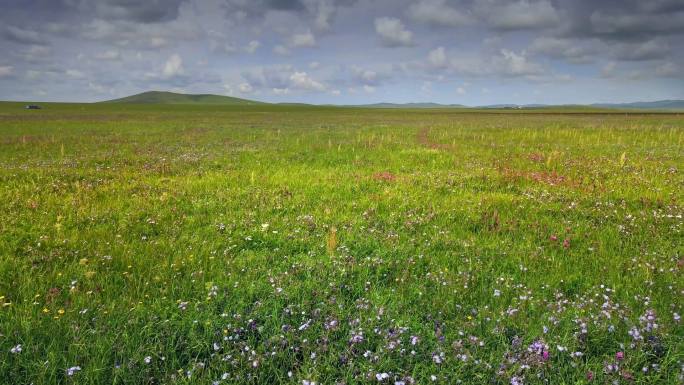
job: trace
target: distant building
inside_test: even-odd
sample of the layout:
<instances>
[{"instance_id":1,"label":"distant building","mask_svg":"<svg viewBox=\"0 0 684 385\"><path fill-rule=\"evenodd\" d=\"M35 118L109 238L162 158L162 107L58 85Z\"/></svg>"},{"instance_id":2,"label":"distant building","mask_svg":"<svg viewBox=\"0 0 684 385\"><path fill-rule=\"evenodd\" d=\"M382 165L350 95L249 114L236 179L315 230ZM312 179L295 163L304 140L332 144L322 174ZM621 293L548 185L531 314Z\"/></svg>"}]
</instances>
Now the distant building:
<instances>
[{"instance_id":1,"label":"distant building","mask_svg":"<svg viewBox=\"0 0 684 385\"><path fill-rule=\"evenodd\" d=\"M27 105L26 104L25 109L40 109L43 108L37 105Z\"/></svg>"}]
</instances>

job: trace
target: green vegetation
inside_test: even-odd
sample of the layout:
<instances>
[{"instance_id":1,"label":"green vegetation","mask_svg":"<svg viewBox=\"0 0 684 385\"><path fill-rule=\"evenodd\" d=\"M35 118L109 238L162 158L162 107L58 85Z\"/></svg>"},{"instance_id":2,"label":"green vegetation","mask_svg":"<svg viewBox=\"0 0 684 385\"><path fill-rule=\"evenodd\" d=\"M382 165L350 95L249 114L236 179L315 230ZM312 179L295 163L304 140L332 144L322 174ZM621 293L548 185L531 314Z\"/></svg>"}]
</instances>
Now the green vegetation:
<instances>
[{"instance_id":1,"label":"green vegetation","mask_svg":"<svg viewBox=\"0 0 684 385\"><path fill-rule=\"evenodd\" d=\"M206 94L183 94L170 92L152 91L142 93L118 99L111 100L103 103L125 103L148 104L190 104L213 105L258 105L263 103L255 101L226 96Z\"/></svg>"},{"instance_id":2,"label":"green vegetation","mask_svg":"<svg viewBox=\"0 0 684 385\"><path fill-rule=\"evenodd\" d=\"M684 279L684 117L676 114L574 113L452 110L366 109L321 107L98 104L46 104L42 111L24 111L19 103L0 103L0 384L338 384L615 384L682 384L684 373Z\"/></svg>"}]
</instances>

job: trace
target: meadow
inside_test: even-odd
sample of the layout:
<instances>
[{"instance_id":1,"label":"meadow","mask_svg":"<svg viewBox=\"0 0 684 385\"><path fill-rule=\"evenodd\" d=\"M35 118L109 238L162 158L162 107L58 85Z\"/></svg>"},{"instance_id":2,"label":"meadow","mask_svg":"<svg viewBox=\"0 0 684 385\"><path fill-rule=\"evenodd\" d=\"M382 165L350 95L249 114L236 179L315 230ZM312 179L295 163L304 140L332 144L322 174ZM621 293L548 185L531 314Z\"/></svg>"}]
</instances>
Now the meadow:
<instances>
[{"instance_id":1,"label":"meadow","mask_svg":"<svg viewBox=\"0 0 684 385\"><path fill-rule=\"evenodd\" d=\"M17 102L0 104L0 384L512 384L684 384L684 218L684 115L628 113L592 110L480 111L452 109L399 110L292 106L193 106L78 104L46 104L42 110L26 111Z\"/></svg>"}]
</instances>

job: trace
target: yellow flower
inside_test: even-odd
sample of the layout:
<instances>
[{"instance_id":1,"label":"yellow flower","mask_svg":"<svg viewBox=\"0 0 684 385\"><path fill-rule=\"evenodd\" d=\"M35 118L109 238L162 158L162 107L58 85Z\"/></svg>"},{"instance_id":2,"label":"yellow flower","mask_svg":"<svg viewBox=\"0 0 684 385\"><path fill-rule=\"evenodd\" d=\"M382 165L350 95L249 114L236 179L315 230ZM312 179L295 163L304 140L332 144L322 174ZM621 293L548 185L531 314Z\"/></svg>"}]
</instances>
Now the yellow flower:
<instances>
[{"instance_id":1,"label":"yellow flower","mask_svg":"<svg viewBox=\"0 0 684 385\"><path fill-rule=\"evenodd\" d=\"M45 308L43 308L42 311L44 313L49 313L50 311L49 309Z\"/></svg>"},{"instance_id":2,"label":"yellow flower","mask_svg":"<svg viewBox=\"0 0 684 385\"><path fill-rule=\"evenodd\" d=\"M96 274L95 271L88 271L85 273L85 277L89 279L93 277Z\"/></svg>"},{"instance_id":3,"label":"yellow flower","mask_svg":"<svg viewBox=\"0 0 684 385\"><path fill-rule=\"evenodd\" d=\"M86 265L88 263L88 259L87 258L83 258L79 260L79 264L82 265Z\"/></svg>"},{"instance_id":4,"label":"yellow flower","mask_svg":"<svg viewBox=\"0 0 684 385\"><path fill-rule=\"evenodd\" d=\"M65 310L63 309L59 309L58 312L59 315L63 315L65 312Z\"/></svg>"}]
</instances>

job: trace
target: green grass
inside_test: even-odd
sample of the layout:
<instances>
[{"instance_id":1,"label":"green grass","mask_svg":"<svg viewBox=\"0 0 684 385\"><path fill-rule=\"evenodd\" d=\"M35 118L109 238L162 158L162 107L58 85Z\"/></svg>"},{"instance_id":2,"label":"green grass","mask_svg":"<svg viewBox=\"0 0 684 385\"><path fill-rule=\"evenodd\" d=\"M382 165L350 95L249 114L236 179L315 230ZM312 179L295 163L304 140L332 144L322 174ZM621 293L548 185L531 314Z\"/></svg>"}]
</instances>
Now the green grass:
<instances>
[{"instance_id":1,"label":"green grass","mask_svg":"<svg viewBox=\"0 0 684 385\"><path fill-rule=\"evenodd\" d=\"M508 384L522 378L525 384L681 384L684 373L684 329L675 314L683 314L684 224L684 117L676 114L620 114L438 110L387 110L284 106L45 105L42 111L24 111L17 102L0 104L0 297L0 384L105 384L318 383ZM76 365L82 369L69 377L66 370Z\"/></svg>"}]
</instances>

